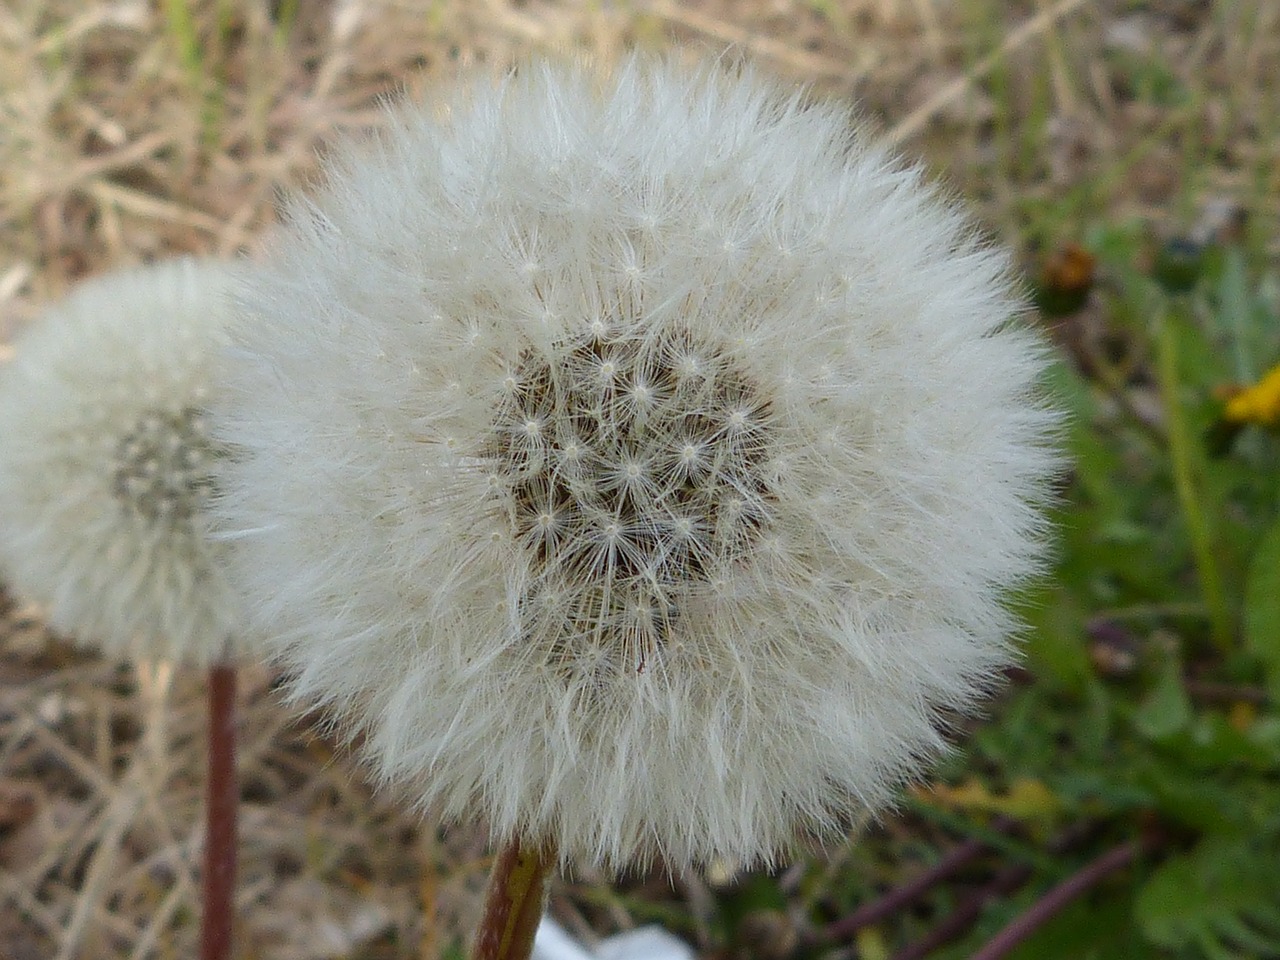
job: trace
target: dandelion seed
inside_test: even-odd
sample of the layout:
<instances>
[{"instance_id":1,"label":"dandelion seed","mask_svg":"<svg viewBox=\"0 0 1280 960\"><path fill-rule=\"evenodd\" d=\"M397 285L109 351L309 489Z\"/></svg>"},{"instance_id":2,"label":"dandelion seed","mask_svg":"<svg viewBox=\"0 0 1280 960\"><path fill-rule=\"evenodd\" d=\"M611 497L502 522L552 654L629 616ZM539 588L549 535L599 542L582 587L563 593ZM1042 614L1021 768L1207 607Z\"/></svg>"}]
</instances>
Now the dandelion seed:
<instances>
[{"instance_id":1,"label":"dandelion seed","mask_svg":"<svg viewBox=\"0 0 1280 960\"><path fill-rule=\"evenodd\" d=\"M0 565L14 590L44 605L52 628L122 659L173 659L202 666L227 656L229 638L240 631L239 604L223 573L222 549L207 537L202 519L214 490L213 465L219 454L204 414L210 361L225 342L229 307L220 302L231 283L231 270L221 264L185 260L108 275L80 284L66 300L50 308L18 342L16 359L0 373Z\"/></svg>"},{"instance_id":2,"label":"dandelion seed","mask_svg":"<svg viewBox=\"0 0 1280 960\"><path fill-rule=\"evenodd\" d=\"M460 98L444 116L403 108L373 156L352 145L333 166L334 186L295 215L247 291L241 349L257 361L230 372L216 436L238 452L222 471L224 523L244 533L234 566L262 627L274 633L296 697L346 712L381 776L414 784L423 806L454 820L484 815L495 837L534 857L619 869L660 856L675 870L711 861L772 862L804 839L838 837L853 817L878 810L944 746L945 716L971 706L998 681L1017 624L1002 602L1039 564L1046 529L1041 505L1054 464L1053 421L1035 385L1046 361L1042 341L1019 325L1005 257L980 245L969 222L910 171L849 128L845 107L810 102L745 72L658 65L636 58L602 82L587 68L534 67ZM421 257L422 315L404 323L411 292L391 289L376 262L394 247ZM535 410L542 455L530 469L529 439L511 431ZM546 255L534 285L519 253L535 235ZM474 321L485 336L464 350L458 332ZM422 437L422 412L431 411L440 436ZM481 225L456 197L483 205ZM362 426L369 416L387 428L375 438ZM475 547L497 529L493 550Z\"/></svg>"}]
</instances>

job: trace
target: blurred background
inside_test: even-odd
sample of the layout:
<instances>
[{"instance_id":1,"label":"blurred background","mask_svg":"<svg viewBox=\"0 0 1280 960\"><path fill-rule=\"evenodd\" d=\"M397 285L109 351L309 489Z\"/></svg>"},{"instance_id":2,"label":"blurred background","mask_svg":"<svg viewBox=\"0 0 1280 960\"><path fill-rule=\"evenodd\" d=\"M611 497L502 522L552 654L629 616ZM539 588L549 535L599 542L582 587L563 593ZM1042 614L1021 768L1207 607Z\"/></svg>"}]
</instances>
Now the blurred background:
<instances>
[{"instance_id":1,"label":"blurred background","mask_svg":"<svg viewBox=\"0 0 1280 960\"><path fill-rule=\"evenodd\" d=\"M535 54L615 59L635 47L699 59L730 49L773 74L854 105L870 131L894 143L972 207L987 235L1013 249L1037 323L1060 348L1050 383L1070 411L1071 470L1062 478L1054 574L1018 601L1029 623L1024 662L951 760L904 796L897 814L858 828L844 845L765 874L715 864L702 876L569 877L554 885L550 912L583 943L654 921L711 958L910 960L914 958L1280 958L1280 372L1280 280L1280 5L1270 0L697 0L4 0L0 7L0 363L13 336L83 276L182 253L253 254L285 193L318 181L325 146L336 134L378 127L383 98L401 92L428 104L462 72L502 68ZM49 635L37 609L0 594L0 959L191 957L196 940L205 718L202 673L112 666ZM238 956L282 960L461 957L489 861L480 835L420 822L394 794L372 792L348 751L275 701L268 669L248 669L240 690L242 800ZM142 791L120 782L143 735L164 745Z\"/></svg>"}]
</instances>

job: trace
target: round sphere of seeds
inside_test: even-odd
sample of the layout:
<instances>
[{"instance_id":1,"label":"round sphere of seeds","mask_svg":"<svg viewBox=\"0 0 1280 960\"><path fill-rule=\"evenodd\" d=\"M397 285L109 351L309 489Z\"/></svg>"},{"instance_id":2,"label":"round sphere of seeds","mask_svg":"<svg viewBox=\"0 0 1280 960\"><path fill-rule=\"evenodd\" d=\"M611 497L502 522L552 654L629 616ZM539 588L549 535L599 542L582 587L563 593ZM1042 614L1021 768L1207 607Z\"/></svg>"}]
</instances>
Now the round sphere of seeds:
<instances>
[{"instance_id":1,"label":"round sphere of seeds","mask_svg":"<svg viewBox=\"0 0 1280 960\"><path fill-rule=\"evenodd\" d=\"M236 449L222 475L221 517L238 542L232 569L292 675L296 697L337 707L355 723L380 776L409 783L424 806L454 819L482 814L497 837L555 846L564 861L618 868L659 855L677 869L718 857L741 862L772 860L801 838L831 838L854 816L877 809L942 746L943 719L988 691L1010 658L1005 593L1035 570L1045 537L1041 501L1054 462L1051 414L1034 386L1045 361L1041 341L1019 325L1003 256L982 247L966 220L907 169L851 132L845 108L816 102L745 73L634 60L605 77L587 68L527 67L500 84L479 84L436 115L404 107L378 141L337 152L330 190L301 205L245 291L246 326L216 414L218 437Z\"/></svg>"},{"instance_id":2,"label":"round sphere of seeds","mask_svg":"<svg viewBox=\"0 0 1280 960\"><path fill-rule=\"evenodd\" d=\"M44 605L53 628L117 657L177 659L201 665L224 656L240 609L221 570L221 550L206 535L203 515L212 491L212 469L218 450L209 437L205 413L210 363L225 341L232 268L216 262L185 259L100 276L79 285L66 299L48 309L17 342L15 359L0 374L0 568L18 594Z\"/></svg>"}]
</instances>

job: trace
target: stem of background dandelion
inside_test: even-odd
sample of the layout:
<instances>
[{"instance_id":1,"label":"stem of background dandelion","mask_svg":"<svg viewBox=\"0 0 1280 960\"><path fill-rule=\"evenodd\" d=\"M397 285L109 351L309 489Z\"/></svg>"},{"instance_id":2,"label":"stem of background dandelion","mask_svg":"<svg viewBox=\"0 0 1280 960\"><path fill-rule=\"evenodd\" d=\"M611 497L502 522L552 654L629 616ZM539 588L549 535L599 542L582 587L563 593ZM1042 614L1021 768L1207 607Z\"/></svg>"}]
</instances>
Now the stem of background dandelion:
<instances>
[{"instance_id":1,"label":"stem of background dandelion","mask_svg":"<svg viewBox=\"0 0 1280 960\"><path fill-rule=\"evenodd\" d=\"M483 915L471 953L471 960L528 960L532 953L535 935L544 912L550 873L555 857L548 848L523 848L517 840L513 840L500 850L489 879Z\"/></svg>"},{"instance_id":2,"label":"stem of background dandelion","mask_svg":"<svg viewBox=\"0 0 1280 960\"><path fill-rule=\"evenodd\" d=\"M229 960L231 949L234 889L237 849L236 827L238 787L235 763L235 729L234 706L236 682L235 666L225 662L214 664L209 671L209 703L208 776L207 782L201 941L201 960Z\"/></svg>"},{"instance_id":3,"label":"stem of background dandelion","mask_svg":"<svg viewBox=\"0 0 1280 960\"><path fill-rule=\"evenodd\" d=\"M1225 653L1232 645L1232 623L1213 549L1211 529L1195 487L1195 449L1179 398L1178 340L1170 305L1157 305L1157 342L1159 381L1167 419L1167 433L1176 492L1187 526L1203 598L1209 610L1212 638L1217 647Z\"/></svg>"}]
</instances>

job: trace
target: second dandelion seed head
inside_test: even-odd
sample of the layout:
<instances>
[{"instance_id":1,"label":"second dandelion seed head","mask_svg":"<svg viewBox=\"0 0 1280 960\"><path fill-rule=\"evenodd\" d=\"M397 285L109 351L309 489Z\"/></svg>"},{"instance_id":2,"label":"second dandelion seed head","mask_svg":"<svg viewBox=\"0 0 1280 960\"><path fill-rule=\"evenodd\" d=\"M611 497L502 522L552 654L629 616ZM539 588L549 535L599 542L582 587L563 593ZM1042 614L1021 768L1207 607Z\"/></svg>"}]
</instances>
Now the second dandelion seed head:
<instances>
[{"instance_id":1,"label":"second dandelion seed head","mask_svg":"<svg viewBox=\"0 0 1280 960\"><path fill-rule=\"evenodd\" d=\"M209 438L204 412L199 406L185 405L173 410L155 409L146 411L117 443L113 475L114 492L125 509L151 521L191 521L201 513L213 490L212 471L216 451Z\"/></svg>"},{"instance_id":2,"label":"second dandelion seed head","mask_svg":"<svg viewBox=\"0 0 1280 960\"><path fill-rule=\"evenodd\" d=\"M112 656L134 659L173 659L201 665L231 655L230 637L240 633L239 602L222 572L223 546L210 540L205 524L220 447L210 439L206 414L212 360L225 343L237 266L209 260L185 258L112 272L82 282L63 300L52 305L16 343L16 359L0 373L0 568L15 591L45 606L51 626Z\"/></svg>"}]
</instances>

